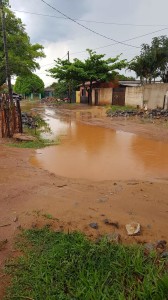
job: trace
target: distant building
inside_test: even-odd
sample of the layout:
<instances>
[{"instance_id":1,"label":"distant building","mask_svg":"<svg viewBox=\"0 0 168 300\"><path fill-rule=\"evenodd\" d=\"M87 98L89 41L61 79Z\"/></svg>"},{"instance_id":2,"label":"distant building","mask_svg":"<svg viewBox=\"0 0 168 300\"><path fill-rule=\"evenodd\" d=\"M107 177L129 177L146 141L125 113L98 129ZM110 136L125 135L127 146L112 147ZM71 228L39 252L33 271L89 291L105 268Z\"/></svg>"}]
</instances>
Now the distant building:
<instances>
[{"instance_id":1,"label":"distant building","mask_svg":"<svg viewBox=\"0 0 168 300\"><path fill-rule=\"evenodd\" d=\"M53 97L54 95L54 93L55 89L51 87L46 87L44 90L44 96L45 98L49 97Z\"/></svg>"}]
</instances>

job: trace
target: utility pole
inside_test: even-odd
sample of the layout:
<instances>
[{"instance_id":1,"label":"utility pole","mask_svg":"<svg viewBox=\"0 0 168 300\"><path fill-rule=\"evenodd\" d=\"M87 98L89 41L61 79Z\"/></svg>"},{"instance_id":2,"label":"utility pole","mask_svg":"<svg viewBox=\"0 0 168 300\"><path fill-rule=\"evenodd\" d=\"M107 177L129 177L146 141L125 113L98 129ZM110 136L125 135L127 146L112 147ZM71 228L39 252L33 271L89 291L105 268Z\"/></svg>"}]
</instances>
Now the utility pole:
<instances>
[{"instance_id":1,"label":"utility pole","mask_svg":"<svg viewBox=\"0 0 168 300\"><path fill-rule=\"evenodd\" d=\"M5 15L3 7L3 0L0 0L0 6L1 16L2 30L2 34L4 47L5 61L6 77L8 85L8 90L9 94L10 102L13 103L13 96L12 89L11 78L9 66L9 62L8 51L7 45L6 28Z\"/></svg>"},{"instance_id":2,"label":"utility pole","mask_svg":"<svg viewBox=\"0 0 168 300\"><path fill-rule=\"evenodd\" d=\"M68 98L69 98L71 104L71 81L69 80L68 94ZM70 62L70 55L69 51L67 52L68 58L68 62Z\"/></svg>"}]
</instances>

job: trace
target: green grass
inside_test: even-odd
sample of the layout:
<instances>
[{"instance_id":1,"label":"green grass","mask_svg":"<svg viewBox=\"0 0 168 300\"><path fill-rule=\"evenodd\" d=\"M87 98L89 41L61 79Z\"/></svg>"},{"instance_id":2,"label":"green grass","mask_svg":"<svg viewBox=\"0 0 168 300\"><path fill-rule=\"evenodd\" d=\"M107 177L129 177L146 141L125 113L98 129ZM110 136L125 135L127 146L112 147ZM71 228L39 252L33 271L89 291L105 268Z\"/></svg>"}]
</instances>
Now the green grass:
<instances>
[{"instance_id":1,"label":"green grass","mask_svg":"<svg viewBox=\"0 0 168 300\"><path fill-rule=\"evenodd\" d=\"M59 143L59 141L51 141L43 139L38 139L35 141L19 142L17 142L6 144L11 147L24 148L38 149L53 145L58 145Z\"/></svg>"},{"instance_id":2,"label":"green grass","mask_svg":"<svg viewBox=\"0 0 168 300\"><path fill-rule=\"evenodd\" d=\"M121 106L111 105L107 107L107 112L111 112L122 111L132 110L136 110L136 108L132 106Z\"/></svg>"},{"instance_id":3,"label":"green grass","mask_svg":"<svg viewBox=\"0 0 168 300\"><path fill-rule=\"evenodd\" d=\"M19 246L22 250L22 256L7 263L7 272L12 275L11 285L7 290L6 300L22 299L43 300L126 300L135 300L139 299L146 300L164 300L168 299L168 273L166 273L166 261L159 259L154 252L149 255L145 255L142 247L138 246L127 246L111 244L105 239L98 243L94 243L90 241L80 233L66 234L53 232L46 228L39 230L36 229L24 231L20 239Z\"/></svg>"},{"instance_id":4,"label":"green grass","mask_svg":"<svg viewBox=\"0 0 168 300\"><path fill-rule=\"evenodd\" d=\"M42 215L43 217L49 220L59 220L51 215L51 214L46 213Z\"/></svg>"},{"instance_id":5,"label":"green grass","mask_svg":"<svg viewBox=\"0 0 168 300\"><path fill-rule=\"evenodd\" d=\"M37 128L35 129L31 129L27 127L24 128L24 134L26 134L34 137L37 139L34 141L19 141L6 144L11 147L21 148L38 149L53 145L58 145L60 144L60 140L58 139L54 141L42 138L41 135L42 133L51 132L51 130L49 126L46 122L47 121L43 120L41 116L37 115L38 116L34 117Z\"/></svg>"}]
</instances>

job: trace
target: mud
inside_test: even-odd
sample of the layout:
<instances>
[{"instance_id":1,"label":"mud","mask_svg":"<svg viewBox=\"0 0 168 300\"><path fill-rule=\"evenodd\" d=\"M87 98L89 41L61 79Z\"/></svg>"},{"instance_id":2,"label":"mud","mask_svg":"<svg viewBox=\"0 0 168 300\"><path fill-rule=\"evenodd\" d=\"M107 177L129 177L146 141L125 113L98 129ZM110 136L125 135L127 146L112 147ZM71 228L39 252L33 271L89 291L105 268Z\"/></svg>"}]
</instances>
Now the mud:
<instances>
[{"instance_id":1,"label":"mud","mask_svg":"<svg viewBox=\"0 0 168 300\"><path fill-rule=\"evenodd\" d=\"M157 180L134 179L128 180L108 180L98 181L76 178L76 179L58 176L37 166L33 166L30 161L35 155L34 150L10 148L1 141L0 150L0 226L9 225L4 227L0 227L0 241L8 239L8 242L1 247L0 256L0 265L2 269L6 259L17 254L13 246L14 238L21 228L40 227L47 224L51 226L54 230L63 230L67 231L80 230L86 233L89 238L96 238L104 234L115 232L121 234L121 239L123 243L151 242L162 239L168 241L167 221L168 215L168 181L165 177L159 176ZM122 128L128 132L140 133L143 138L149 137L161 142L160 148L162 148L162 142L167 141L167 129L161 124L142 124L135 120L119 120L115 121L107 120L100 114L96 114L93 118L82 116L83 112L78 111L80 117L80 122L90 125L96 125L113 128L119 130ZM124 225L132 221L139 222L142 227L141 235L136 237L128 237ZM5 284L7 280L1 272L0 277L0 300L4 292ZM118 228L104 223L104 219L108 219L113 223L118 222ZM76 113L64 110L61 115L71 115L75 118ZM92 228L88 225L91 223L98 223L98 230ZM139 148L140 161L144 159ZM48 218L46 214L51 214L53 219ZM159 131L159 135L155 134ZM155 151L160 151L159 148Z\"/></svg>"},{"instance_id":2,"label":"mud","mask_svg":"<svg viewBox=\"0 0 168 300\"><path fill-rule=\"evenodd\" d=\"M95 122L95 112L94 108L90 113L84 111L81 115L83 119L77 113L75 118L72 116L63 116L52 109L45 109L45 118L52 130L52 134L48 134L46 138L59 138L61 141L59 146L48 147L44 149L36 151L36 156L30 161L35 165L61 176L72 178L96 180L130 180L134 179L139 180L145 179L146 180L163 179L168 178L168 142L164 141L159 141L143 137L136 134L110 128L105 128L96 126L91 126L92 122ZM85 124L85 119L88 119L87 124Z\"/></svg>"}]
</instances>

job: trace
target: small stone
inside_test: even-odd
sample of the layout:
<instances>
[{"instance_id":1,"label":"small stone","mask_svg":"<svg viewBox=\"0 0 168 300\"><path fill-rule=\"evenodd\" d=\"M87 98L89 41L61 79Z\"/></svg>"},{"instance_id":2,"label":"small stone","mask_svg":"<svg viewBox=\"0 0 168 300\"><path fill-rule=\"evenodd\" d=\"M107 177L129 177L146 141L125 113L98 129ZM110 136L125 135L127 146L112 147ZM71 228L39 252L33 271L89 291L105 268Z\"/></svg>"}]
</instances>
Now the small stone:
<instances>
[{"instance_id":1,"label":"small stone","mask_svg":"<svg viewBox=\"0 0 168 300\"><path fill-rule=\"evenodd\" d=\"M140 224L135 222L133 222L131 223L126 225L127 234L130 236L135 236L140 234L141 228Z\"/></svg>"},{"instance_id":2,"label":"small stone","mask_svg":"<svg viewBox=\"0 0 168 300\"><path fill-rule=\"evenodd\" d=\"M118 222L114 222L108 219L104 219L106 220L103 220L104 224L113 226L117 228L118 230L119 226Z\"/></svg>"},{"instance_id":3,"label":"small stone","mask_svg":"<svg viewBox=\"0 0 168 300\"><path fill-rule=\"evenodd\" d=\"M109 199L105 197L104 198L100 198L98 201L98 202L103 203L107 201Z\"/></svg>"},{"instance_id":4,"label":"small stone","mask_svg":"<svg viewBox=\"0 0 168 300\"><path fill-rule=\"evenodd\" d=\"M121 237L120 234L116 233L110 233L112 234L107 234L106 237L108 241L109 242L113 243L117 243L117 244L121 241Z\"/></svg>"},{"instance_id":5,"label":"small stone","mask_svg":"<svg viewBox=\"0 0 168 300\"><path fill-rule=\"evenodd\" d=\"M168 251L166 251L161 254L161 258L168 258Z\"/></svg>"},{"instance_id":6,"label":"small stone","mask_svg":"<svg viewBox=\"0 0 168 300\"><path fill-rule=\"evenodd\" d=\"M93 229L98 229L98 224L96 223L90 223L89 226Z\"/></svg>"},{"instance_id":7,"label":"small stone","mask_svg":"<svg viewBox=\"0 0 168 300\"><path fill-rule=\"evenodd\" d=\"M29 135L18 133L17 133L13 135L13 138L20 141L36 141L37 140L36 137L35 137Z\"/></svg>"},{"instance_id":8,"label":"small stone","mask_svg":"<svg viewBox=\"0 0 168 300\"><path fill-rule=\"evenodd\" d=\"M156 247L158 249L165 250L167 242L168 241L163 240L159 240L158 242L157 240Z\"/></svg>"},{"instance_id":9,"label":"small stone","mask_svg":"<svg viewBox=\"0 0 168 300\"><path fill-rule=\"evenodd\" d=\"M116 187L117 183L115 181L113 185L115 185Z\"/></svg>"},{"instance_id":10,"label":"small stone","mask_svg":"<svg viewBox=\"0 0 168 300\"><path fill-rule=\"evenodd\" d=\"M16 216L13 220L13 222L17 222L18 221L18 217Z\"/></svg>"},{"instance_id":11,"label":"small stone","mask_svg":"<svg viewBox=\"0 0 168 300\"><path fill-rule=\"evenodd\" d=\"M150 251L148 252L155 250L155 245L151 243L146 243L144 246L145 250Z\"/></svg>"}]
</instances>

